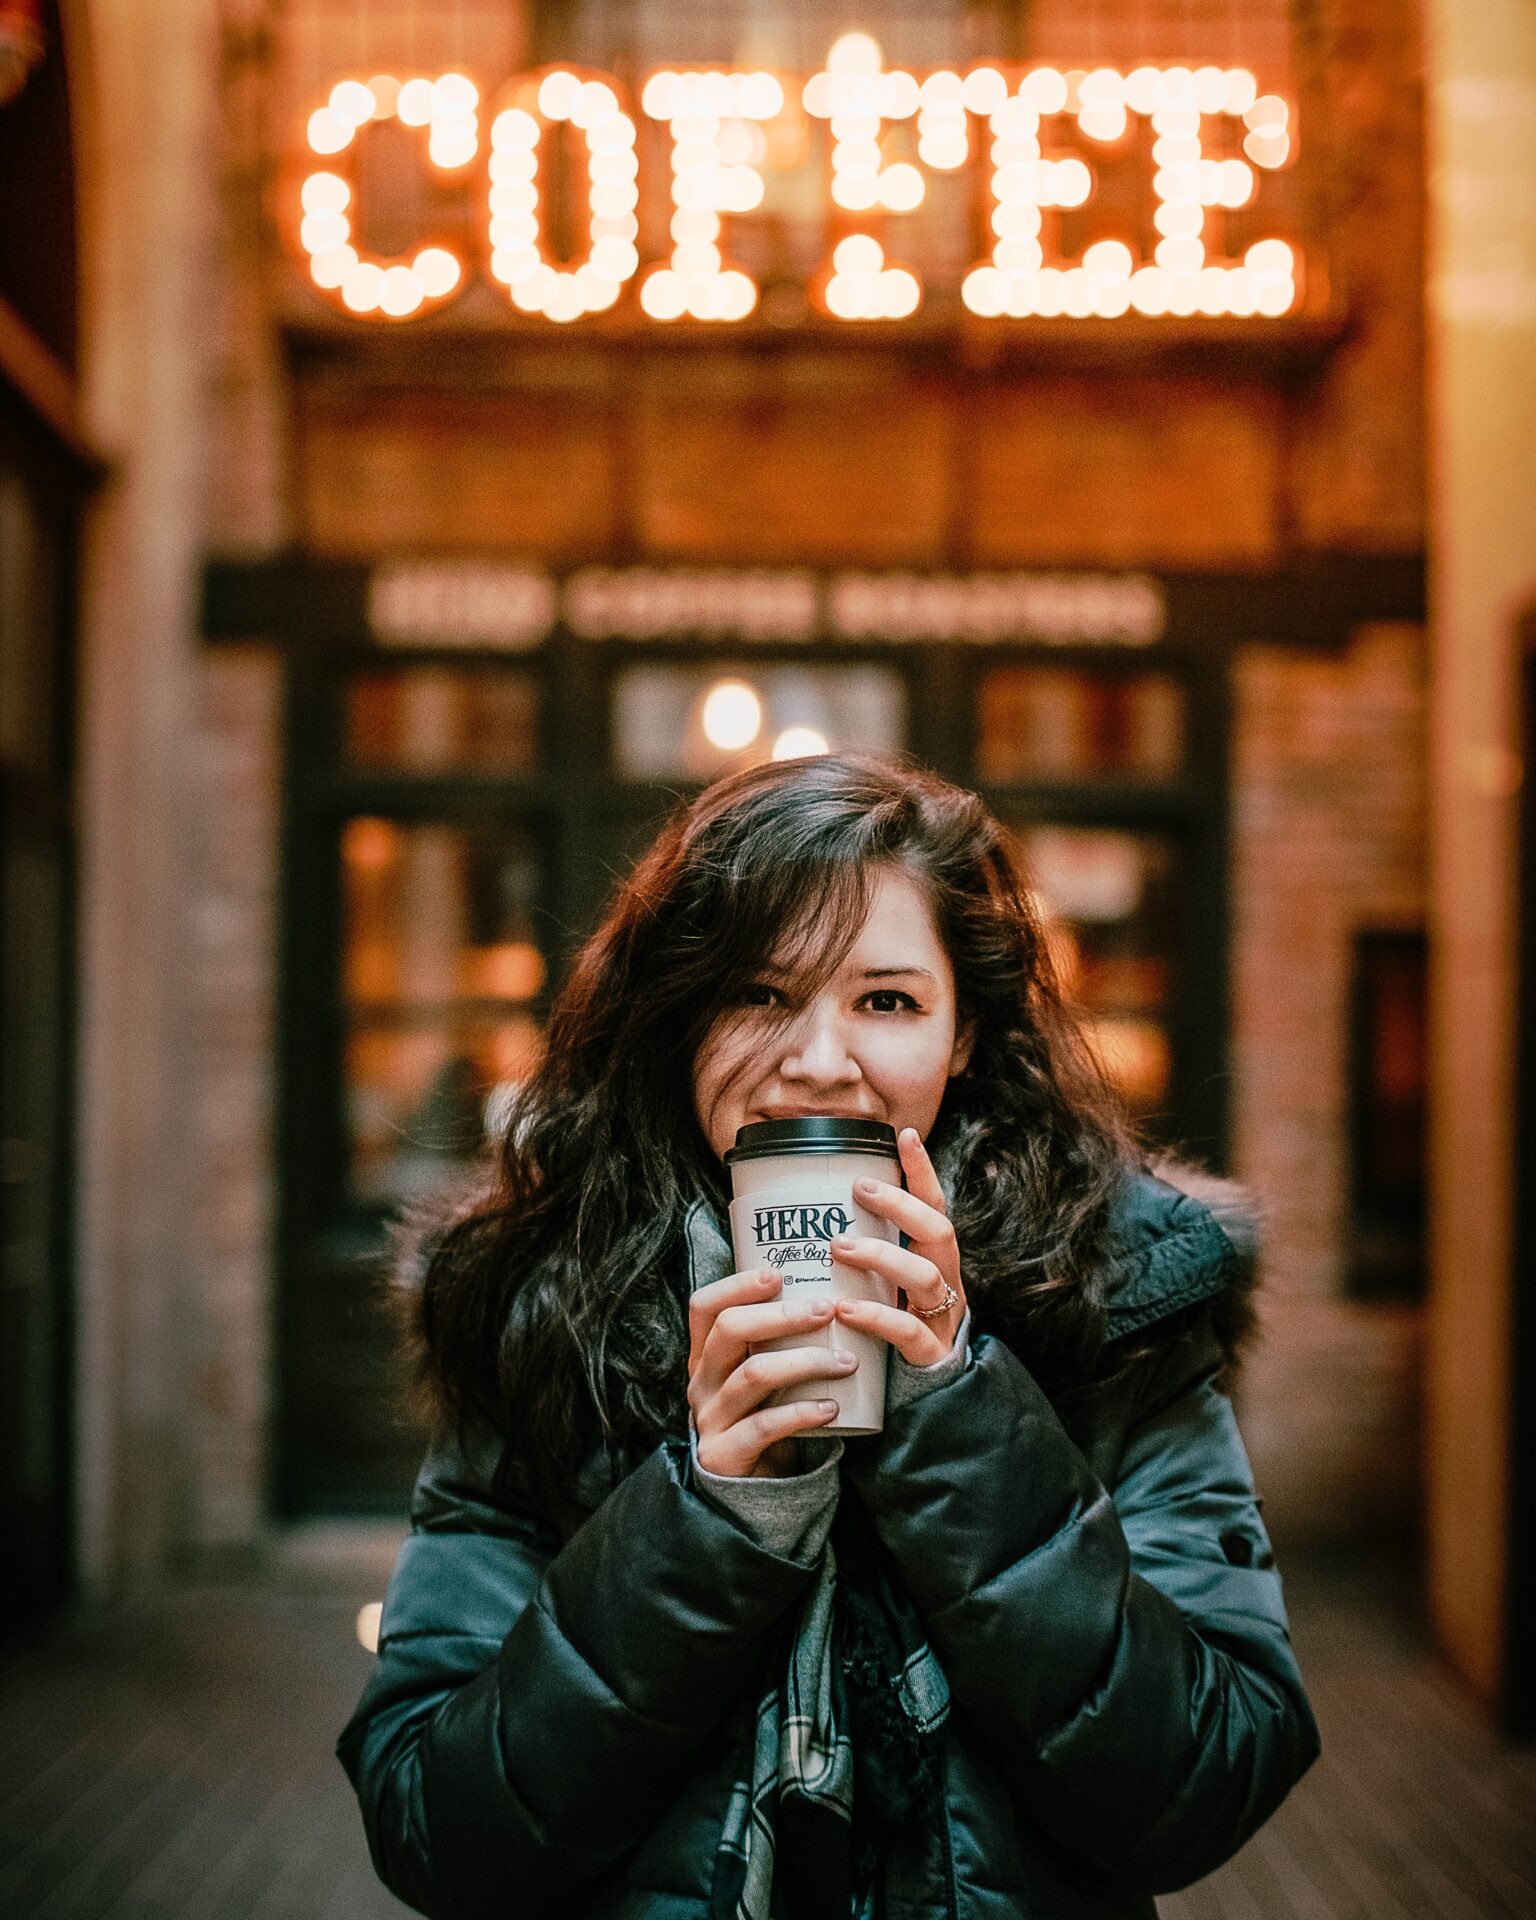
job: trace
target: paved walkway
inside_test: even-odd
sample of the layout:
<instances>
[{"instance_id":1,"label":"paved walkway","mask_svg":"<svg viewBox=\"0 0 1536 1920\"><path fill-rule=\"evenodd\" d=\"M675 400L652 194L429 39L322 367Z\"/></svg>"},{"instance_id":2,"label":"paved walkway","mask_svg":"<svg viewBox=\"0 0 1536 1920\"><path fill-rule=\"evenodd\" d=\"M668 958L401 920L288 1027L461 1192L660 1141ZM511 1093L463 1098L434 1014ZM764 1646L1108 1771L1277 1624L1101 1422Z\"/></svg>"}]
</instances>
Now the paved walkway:
<instances>
[{"instance_id":1,"label":"paved walkway","mask_svg":"<svg viewBox=\"0 0 1536 1920\"><path fill-rule=\"evenodd\" d=\"M330 1748L370 1662L352 1632L357 1606L380 1592L391 1543L365 1534L340 1553L335 1534L299 1541L278 1568L242 1584L188 1584L98 1619L79 1618L0 1658L0 1920L383 1920L406 1913L373 1879L354 1802ZM1168 1920L1536 1920L1536 1753L1503 1748L1432 1656L1381 1578L1345 1580L1292 1569L1287 1579L1297 1646L1323 1730L1326 1754L1268 1827L1223 1871L1160 1906Z\"/></svg>"}]
</instances>

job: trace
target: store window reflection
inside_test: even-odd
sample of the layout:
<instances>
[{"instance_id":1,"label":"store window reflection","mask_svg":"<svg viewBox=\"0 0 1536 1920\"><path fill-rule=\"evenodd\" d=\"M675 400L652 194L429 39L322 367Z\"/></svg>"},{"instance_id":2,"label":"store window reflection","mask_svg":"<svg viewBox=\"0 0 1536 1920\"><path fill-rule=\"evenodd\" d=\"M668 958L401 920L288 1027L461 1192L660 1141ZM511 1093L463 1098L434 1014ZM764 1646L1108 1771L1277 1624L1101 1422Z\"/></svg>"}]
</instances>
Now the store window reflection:
<instances>
[{"instance_id":1,"label":"store window reflection","mask_svg":"<svg viewBox=\"0 0 1536 1920\"><path fill-rule=\"evenodd\" d=\"M1173 955L1178 931L1175 913L1177 866L1175 845L1165 837L1128 831L1051 826L1017 828L1013 836L1031 886L1049 916L1051 948L1069 999L1076 1004L1100 1061L1138 1119L1148 1119L1165 1109L1171 1090L1173 1058L1171 1031Z\"/></svg>"},{"instance_id":2,"label":"store window reflection","mask_svg":"<svg viewBox=\"0 0 1536 1920\"><path fill-rule=\"evenodd\" d=\"M354 765L417 772L443 771L529 773L537 764L539 711L536 680L531 674L495 669L466 670L458 667L388 670L355 675L346 687L344 725L346 757Z\"/></svg>"},{"instance_id":3,"label":"store window reflection","mask_svg":"<svg viewBox=\"0 0 1536 1920\"><path fill-rule=\"evenodd\" d=\"M626 780L709 779L736 766L851 748L901 750L906 741L906 704L900 675L878 666L809 667L722 663L716 665L635 667L615 676L612 698L612 748L615 770Z\"/></svg>"},{"instance_id":4,"label":"store window reflection","mask_svg":"<svg viewBox=\"0 0 1536 1920\"><path fill-rule=\"evenodd\" d=\"M349 821L343 835L344 1104L349 1196L357 1203L383 1206L419 1197L459 1178L485 1156L504 1124L508 1102L539 1056L547 959L535 930L544 873L532 835L514 826L411 825L374 817Z\"/></svg>"},{"instance_id":5,"label":"store window reflection","mask_svg":"<svg viewBox=\"0 0 1536 1920\"><path fill-rule=\"evenodd\" d=\"M987 673L982 680L978 708L977 764L981 778L991 784L1053 779L1163 779L1179 775L1185 758L1184 692L1173 678L1156 674L1095 674L1032 666L1008 666Z\"/></svg>"}]
</instances>

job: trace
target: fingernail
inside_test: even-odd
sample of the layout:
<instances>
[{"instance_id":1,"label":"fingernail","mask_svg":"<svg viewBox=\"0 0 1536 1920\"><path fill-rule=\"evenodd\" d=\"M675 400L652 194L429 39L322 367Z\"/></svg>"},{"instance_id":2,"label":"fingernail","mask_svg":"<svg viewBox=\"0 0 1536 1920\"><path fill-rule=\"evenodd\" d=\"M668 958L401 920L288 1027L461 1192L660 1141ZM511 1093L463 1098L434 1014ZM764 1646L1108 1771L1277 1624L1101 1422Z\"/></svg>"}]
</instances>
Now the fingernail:
<instances>
[{"instance_id":1,"label":"fingernail","mask_svg":"<svg viewBox=\"0 0 1536 1920\"><path fill-rule=\"evenodd\" d=\"M833 1251L845 1253L852 1250L854 1244L851 1238L840 1236L833 1239L831 1246Z\"/></svg>"},{"instance_id":2,"label":"fingernail","mask_svg":"<svg viewBox=\"0 0 1536 1920\"><path fill-rule=\"evenodd\" d=\"M878 1183L873 1179L866 1177L859 1177L855 1183L855 1190L865 1194L874 1194L878 1189Z\"/></svg>"},{"instance_id":3,"label":"fingernail","mask_svg":"<svg viewBox=\"0 0 1536 1920\"><path fill-rule=\"evenodd\" d=\"M831 1413L835 1414L838 1410L838 1404L835 1400L825 1399L817 1403L820 1410L825 1413Z\"/></svg>"},{"instance_id":4,"label":"fingernail","mask_svg":"<svg viewBox=\"0 0 1536 1920\"><path fill-rule=\"evenodd\" d=\"M850 1369L857 1365L857 1356L850 1351L842 1349L836 1349L832 1355L837 1365Z\"/></svg>"},{"instance_id":5,"label":"fingernail","mask_svg":"<svg viewBox=\"0 0 1536 1920\"><path fill-rule=\"evenodd\" d=\"M825 1319L830 1318L833 1312L833 1303L826 1300L821 1300L812 1303L809 1310L812 1316L817 1319Z\"/></svg>"}]
</instances>

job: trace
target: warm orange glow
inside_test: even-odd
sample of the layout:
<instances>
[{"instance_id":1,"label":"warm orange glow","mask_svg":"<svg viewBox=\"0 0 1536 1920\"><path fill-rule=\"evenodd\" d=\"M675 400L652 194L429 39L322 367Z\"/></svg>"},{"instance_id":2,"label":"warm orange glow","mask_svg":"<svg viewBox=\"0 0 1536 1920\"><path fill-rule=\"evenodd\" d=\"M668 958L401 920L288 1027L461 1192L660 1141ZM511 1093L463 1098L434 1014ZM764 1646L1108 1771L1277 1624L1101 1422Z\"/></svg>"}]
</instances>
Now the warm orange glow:
<instances>
[{"instance_id":1,"label":"warm orange glow","mask_svg":"<svg viewBox=\"0 0 1536 1920\"><path fill-rule=\"evenodd\" d=\"M908 268L887 265L882 245L868 234L848 235L834 250L832 269L815 291L824 310L841 320L900 320L915 312L921 300L921 282Z\"/></svg>"},{"instance_id":2,"label":"warm orange glow","mask_svg":"<svg viewBox=\"0 0 1536 1920\"><path fill-rule=\"evenodd\" d=\"M810 726L796 725L783 729L775 739L771 751L772 760L779 761L825 754L830 751L830 743L822 732Z\"/></svg>"},{"instance_id":3,"label":"warm orange glow","mask_svg":"<svg viewBox=\"0 0 1536 1920\"><path fill-rule=\"evenodd\" d=\"M1157 1103L1166 1096L1171 1080L1172 1063L1169 1037L1164 1027L1151 1019L1122 1016L1101 1015L1088 1017L1083 1024L1107 1076L1132 1104L1143 1107Z\"/></svg>"},{"instance_id":4,"label":"warm orange glow","mask_svg":"<svg viewBox=\"0 0 1536 1920\"><path fill-rule=\"evenodd\" d=\"M763 719L762 702L755 689L746 682L727 680L716 683L705 696L700 712L700 721L705 737L720 752L738 752L750 745L760 732Z\"/></svg>"},{"instance_id":5,"label":"warm orange glow","mask_svg":"<svg viewBox=\"0 0 1536 1920\"><path fill-rule=\"evenodd\" d=\"M605 79L565 67L553 67L521 78L506 94L492 123L489 202L490 271L520 310L563 324L612 307L639 267L636 132L634 121L620 109L617 92ZM585 257L575 265L558 263L549 256L538 210L540 151L546 129L568 125L578 130L586 150L588 241Z\"/></svg>"},{"instance_id":6,"label":"warm orange glow","mask_svg":"<svg viewBox=\"0 0 1536 1920\"><path fill-rule=\"evenodd\" d=\"M1066 921L1051 917L1048 910L1036 895L1035 908L1043 916L1045 944L1063 994L1068 1000L1076 1000L1081 986L1081 949L1075 930Z\"/></svg>"},{"instance_id":7,"label":"warm orange glow","mask_svg":"<svg viewBox=\"0 0 1536 1920\"><path fill-rule=\"evenodd\" d=\"M465 949L461 956L466 992L474 997L516 1000L530 1000L537 996L545 982L547 969L543 956L537 947L528 942L507 942L494 945Z\"/></svg>"},{"instance_id":8,"label":"warm orange glow","mask_svg":"<svg viewBox=\"0 0 1536 1920\"><path fill-rule=\"evenodd\" d=\"M463 175L478 158L488 168L488 270L519 311L562 325L615 307L632 280L640 310L652 321L742 322L757 310L759 286L728 254L726 224L765 205L772 173L802 163L808 123L826 124L830 261L812 276L811 295L837 321L903 320L920 310L924 290L915 272L885 261L885 223L927 203L930 177L974 164L990 169L990 253L963 276L961 301L977 319L1233 316L1248 319L1289 314L1298 302L1302 265L1291 242L1267 237L1224 259L1224 213L1253 204L1264 174L1295 160L1295 111L1244 67L1161 65L1083 70L979 64L968 71L887 69L877 40L853 31L835 41L824 68L799 85L767 71L657 70L643 81L639 110L670 133L671 214L665 256L641 268L637 123L610 76L560 65L518 77L504 92L482 141L480 89L465 73L344 75L312 106L303 131L306 160L293 232L316 290L340 312L397 324L440 307L464 289L466 267L445 235L393 260L363 252L347 155L364 128L389 118L426 134L426 162L443 175ZM1079 260L1061 258L1056 212L1092 206L1098 151L1126 140L1134 116L1150 122L1154 244L1139 258L1123 233L1091 230ZM586 251L569 263L548 257L539 183L552 132L581 140L587 171ZM878 265L838 265L836 247L853 239L879 248ZM1206 130L1224 118L1244 157L1208 153Z\"/></svg>"},{"instance_id":9,"label":"warm orange glow","mask_svg":"<svg viewBox=\"0 0 1536 1920\"><path fill-rule=\"evenodd\" d=\"M498 1088L517 1085L529 1075L537 1064L543 1049L543 1032L533 1019L525 1017L501 1023L493 1030L485 1043L483 1061L491 1085ZM488 1112L488 1132L491 1127Z\"/></svg>"},{"instance_id":10,"label":"warm orange glow","mask_svg":"<svg viewBox=\"0 0 1536 1920\"><path fill-rule=\"evenodd\" d=\"M776 118L785 106L783 87L771 72L663 71L652 75L642 91L642 108L649 119L667 124L672 137L672 250L668 261L649 270L639 288L643 312L662 322L687 317L704 321L733 322L747 318L757 305L758 285L750 275L726 259L722 246L724 216L750 213L761 204L766 190L762 169L769 149L761 124Z\"/></svg>"},{"instance_id":11,"label":"warm orange glow","mask_svg":"<svg viewBox=\"0 0 1536 1920\"><path fill-rule=\"evenodd\" d=\"M370 875L384 871L399 858L403 842L401 831L393 822L374 817L359 817L348 822L342 834L342 851L345 864L357 875Z\"/></svg>"},{"instance_id":12,"label":"warm orange glow","mask_svg":"<svg viewBox=\"0 0 1536 1920\"><path fill-rule=\"evenodd\" d=\"M385 259L366 256L357 246L353 187L341 160L361 130L372 122L398 117L403 124L427 129L429 164L447 173L466 168L478 153L478 89L465 75L450 71L433 80L419 74L403 81L387 74L337 80L323 105L310 114L305 133L310 152L335 163L305 175L298 194L303 215L298 234L314 287L354 317L397 322L443 306L463 287L463 262L446 246L428 245L407 256Z\"/></svg>"}]
</instances>

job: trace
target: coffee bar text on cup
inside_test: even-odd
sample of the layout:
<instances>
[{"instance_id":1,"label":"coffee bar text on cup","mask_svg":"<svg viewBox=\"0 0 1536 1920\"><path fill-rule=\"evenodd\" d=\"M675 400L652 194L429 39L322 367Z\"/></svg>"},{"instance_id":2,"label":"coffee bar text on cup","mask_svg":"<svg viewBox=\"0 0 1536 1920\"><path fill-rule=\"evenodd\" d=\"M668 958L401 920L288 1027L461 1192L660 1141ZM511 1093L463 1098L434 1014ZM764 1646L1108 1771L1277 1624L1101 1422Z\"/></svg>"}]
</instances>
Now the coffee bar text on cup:
<instances>
[{"instance_id":1,"label":"coffee bar text on cup","mask_svg":"<svg viewBox=\"0 0 1536 1920\"><path fill-rule=\"evenodd\" d=\"M1085 71L991 63L961 71L889 69L875 40L853 32L835 42L824 68L807 78L763 71L665 70L649 74L633 100L614 77L560 65L522 74L489 96L463 71L340 77L311 113L283 195L311 285L340 311L366 321L403 324L458 299L477 268L520 314L566 325L632 300L651 322L730 326L758 310L762 287L739 255L743 222L824 214L825 246L806 288L815 307L835 321L895 323L917 313L926 292L920 272L902 259L902 217L922 210L945 175L968 178L975 192L945 188L943 202L972 234L972 261L959 270L959 299L977 319L1232 316L1257 321L1293 312L1300 298L1301 254L1262 218L1261 180L1295 158L1294 108L1244 67L1153 65ZM414 137L435 190L463 185L455 212L394 257L369 251L356 158L372 127L391 120ZM1101 167L1144 154L1147 188L1136 220L1096 212ZM1227 243L1228 212L1243 214L1241 252ZM646 189L649 258L641 258L641 172ZM1062 214L1073 215L1076 255L1063 252Z\"/></svg>"}]
</instances>

